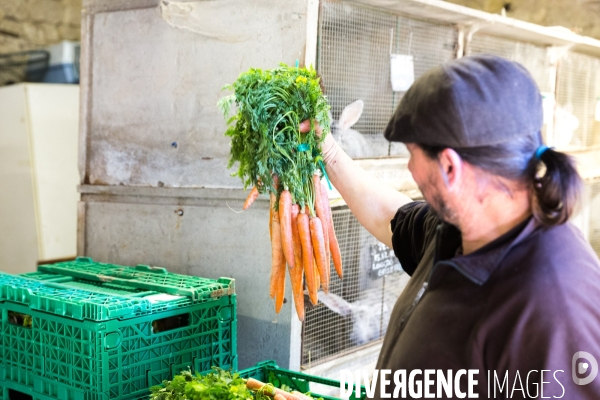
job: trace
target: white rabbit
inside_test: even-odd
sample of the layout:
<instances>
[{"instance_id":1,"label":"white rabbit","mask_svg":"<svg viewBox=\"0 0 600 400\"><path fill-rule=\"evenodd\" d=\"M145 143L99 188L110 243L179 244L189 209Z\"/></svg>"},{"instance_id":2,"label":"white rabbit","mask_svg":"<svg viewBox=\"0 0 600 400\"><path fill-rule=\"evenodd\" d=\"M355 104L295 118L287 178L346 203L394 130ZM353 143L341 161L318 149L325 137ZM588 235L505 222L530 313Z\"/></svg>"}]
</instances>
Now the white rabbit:
<instances>
[{"instance_id":1,"label":"white rabbit","mask_svg":"<svg viewBox=\"0 0 600 400\"><path fill-rule=\"evenodd\" d=\"M337 121L332 120L332 133L334 138L340 147L352 158L367 158L373 156L371 147L363 135L357 131L350 128L357 123L364 109L364 102L361 100L357 100L345 107Z\"/></svg>"},{"instance_id":2,"label":"white rabbit","mask_svg":"<svg viewBox=\"0 0 600 400\"><path fill-rule=\"evenodd\" d=\"M375 135L364 135L357 131L350 128L357 123L361 116L364 108L364 101L359 99L347 105L341 113L337 122L332 119L332 133L335 140L346 153L352 158L367 158L387 156L390 154L390 146L392 151L391 155L398 156L403 156L408 154L408 152L403 144L397 143L390 144L383 136L383 134Z\"/></svg>"},{"instance_id":3,"label":"white rabbit","mask_svg":"<svg viewBox=\"0 0 600 400\"><path fill-rule=\"evenodd\" d=\"M384 333L387 328L389 321L391 310L387 303L381 303L381 292L377 291L367 291L363 298L353 303L349 303L341 297L332 293L319 292L319 300L332 311L344 317L352 317L352 331L350 335L350 340L358 345L361 345L380 338Z\"/></svg>"}]
</instances>

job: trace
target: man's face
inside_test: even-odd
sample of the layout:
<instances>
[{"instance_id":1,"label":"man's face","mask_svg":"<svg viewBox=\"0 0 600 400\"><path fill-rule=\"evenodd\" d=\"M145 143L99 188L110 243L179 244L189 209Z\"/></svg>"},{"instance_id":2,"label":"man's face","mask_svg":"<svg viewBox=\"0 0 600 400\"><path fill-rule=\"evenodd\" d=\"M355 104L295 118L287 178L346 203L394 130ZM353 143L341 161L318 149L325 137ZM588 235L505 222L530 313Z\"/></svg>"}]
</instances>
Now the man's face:
<instances>
[{"instance_id":1,"label":"man's face","mask_svg":"<svg viewBox=\"0 0 600 400\"><path fill-rule=\"evenodd\" d=\"M446 185L443 179L443 172L440 164L437 160L429 158L423 150L417 145L413 143L407 143L406 146L410 153L410 158L408 164L408 168L425 199L433 210L437 213L440 218L449 223L456 223L455 213L450 207L447 200L446 191Z\"/></svg>"}]
</instances>

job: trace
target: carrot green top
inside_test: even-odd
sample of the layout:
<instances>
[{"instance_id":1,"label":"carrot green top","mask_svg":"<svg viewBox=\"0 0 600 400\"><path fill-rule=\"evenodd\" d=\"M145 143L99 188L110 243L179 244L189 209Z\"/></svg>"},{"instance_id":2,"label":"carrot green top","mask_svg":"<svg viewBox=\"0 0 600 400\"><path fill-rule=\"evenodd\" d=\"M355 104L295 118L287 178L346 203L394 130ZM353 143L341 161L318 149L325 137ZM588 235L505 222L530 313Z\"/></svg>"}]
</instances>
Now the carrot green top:
<instances>
[{"instance_id":1,"label":"carrot green top","mask_svg":"<svg viewBox=\"0 0 600 400\"><path fill-rule=\"evenodd\" d=\"M237 107L237 113L227 121L228 128L224 135L231 137L231 150L228 168L238 163L238 170L231 175L241 177L245 187L256 185L261 193L272 192L278 195L285 187L291 192L294 204L313 206L312 176L319 167L322 158L319 144L330 131L329 106L321 90L316 72L313 68L289 67L283 63L277 68L270 70L252 69L240 75L232 85L227 85L223 88L235 92L221 99L217 104L227 119L234 102ZM299 129L300 122L307 119L316 120L323 130L321 137L317 135L313 125L307 134L300 134ZM279 175L280 187L275 189L272 174Z\"/></svg>"}]
</instances>

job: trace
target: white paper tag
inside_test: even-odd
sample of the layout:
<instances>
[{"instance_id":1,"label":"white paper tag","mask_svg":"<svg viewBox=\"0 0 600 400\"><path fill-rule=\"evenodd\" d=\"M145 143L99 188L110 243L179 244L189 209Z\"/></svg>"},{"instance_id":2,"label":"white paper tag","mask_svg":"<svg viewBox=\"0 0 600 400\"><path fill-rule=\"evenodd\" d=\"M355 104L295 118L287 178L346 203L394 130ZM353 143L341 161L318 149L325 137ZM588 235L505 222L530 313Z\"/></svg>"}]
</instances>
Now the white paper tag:
<instances>
[{"instance_id":1,"label":"white paper tag","mask_svg":"<svg viewBox=\"0 0 600 400\"><path fill-rule=\"evenodd\" d=\"M543 117L543 124L547 124L553 121L554 116L555 100L554 93L550 92L541 92L542 97Z\"/></svg>"},{"instance_id":2,"label":"white paper tag","mask_svg":"<svg viewBox=\"0 0 600 400\"><path fill-rule=\"evenodd\" d=\"M595 116L595 121L596 121L600 122L600 97L598 97L596 101Z\"/></svg>"},{"instance_id":3,"label":"white paper tag","mask_svg":"<svg viewBox=\"0 0 600 400\"><path fill-rule=\"evenodd\" d=\"M413 56L409 55L395 54L390 54L390 60L391 82L393 91L398 92L406 92L414 82L415 79L414 74L414 61Z\"/></svg>"}]
</instances>

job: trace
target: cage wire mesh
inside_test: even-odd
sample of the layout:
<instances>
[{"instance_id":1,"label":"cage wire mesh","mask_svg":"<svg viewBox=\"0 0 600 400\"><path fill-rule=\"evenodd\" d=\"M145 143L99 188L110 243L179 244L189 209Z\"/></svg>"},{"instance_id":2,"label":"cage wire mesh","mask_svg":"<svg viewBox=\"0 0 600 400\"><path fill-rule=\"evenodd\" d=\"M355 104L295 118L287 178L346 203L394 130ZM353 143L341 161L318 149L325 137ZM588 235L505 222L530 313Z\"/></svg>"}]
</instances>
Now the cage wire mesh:
<instances>
[{"instance_id":1,"label":"cage wire mesh","mask_svg":"<svg viewBox=\"0 0 600 400\"><path fill-rule=\"evenodd\" d=\"M415 79L431 68L455 58L458 32L454 25L428 22L333 0L321 0L320 7L317 65L332 111L332 115L335 121L347 105L360 98L365 104L362 116L354 127L374 148L373 156L400 155L381 135L390 117L404 94L392 90L390 79L390 53L413 55ZM407 281L406 273L398 272L376 279L369 275L369 268L373 261L371 251L378 243L354 218L347 207L335 209L333 216L344 265L344 281L340 280L336 275L331 278L330 291L344 299L351 309L367 308L380 320L368 338L358 338L354 331L357 319L352 315L344 317L332 311L321 303L307 311L302 334L302 366L306 368L355 351L360 347L380 341L385 333L391 310ZM600 144L600 121L594 121L594 115L600 101L600 60L590 56L569 52L561 59L555 76L549 48L525 42L476 33L466 48L467 54L495 54L521 63L528 69L542 92L547 92L556 97L554 112L554 145L558 147L585 147ZM600 180L586 184L587 212L581 215L583 226L595 251L600 255Z\"/></svg>"},{"instance_id":2,"label":"cage wire mesh","mask_svg":"<svg viewBox=\"0 0 600 400\"><path fill-rule=\"evenodd\" d=\"M541 92L552 92L554 85L552 81L552 67L547 47L532 44L515 40L476 33L473 36L468 46L467 54L492 54L520 63L528 70L538 86Z\"/></svg>"},{"instance_id":3,"label":"cage wire mesh","mask_svg":"<svg viewBox=\"0 0 600 400\"><path fill-rule=\"evenodd\" d=\"M399 264L392 269L396 271L381 277L370 272L374 257L373 251L385 246L381 244L360 225L346 206L333 210L333 220L344 266L344 280L339 279L336 274L332 274L329 287L330 293L340 296L347 302L347 307L351 309L350 315L343 316L331 310L321 302L313 308L307 310L303 326L302 341L302 367L308 368L336 357L350 353L361 347L374 344L383 339L386 330L392 308L407 282L408 276L398 268Z\"/></svg>"},{"instance_id":4,"label":"cage wire mesh","mask_svg":"<svg viewBox=\"0 0 600 400\"><path fill-rule=\"evenodd\" d=\"M466 55L485 54L490 54L495 55L520 63L527 69L538 86L544 98L548 97L551 101L554 97L555 77L548 47L533 44L516 40L488 35L481 33L475 33L467 45L466 50ZM542 135L548 144L548 126L545 122L542 128ZM552 113L552 107L547 108L543 111Z\"/></svg>"},{"instance_id":5,"label":"cage wire mesh","mask_svg":"<svg viewBox=\"0 0 600 400\"><path fill-rule=\"evenodd\" d=\"M390 53L412 55L414 59L414 71L415 79L431 68L455 58L458 34L455 26L417 20L361 6L347 4L337 1L326 0L321 2L319 26L319 44L317 56L317 67L322 79L330 105L333 118L337 120L345 106L361 98L365 104L362 116L353 128L363 134L368 143L373 148L370 152L374 157L400 154L400 150L390 150L389 143L383 138L382 133L403 93L393 91L391 86L390 71Z\"/></svg>"},{"instance_id":6,"label":"cage wire mesh","mask_svg":"<svg viewBox=\"0 0 600 400\"><path fill-rule=\"evenodd\" d=\"M557 104L555 115L555 129L561 136L561 147L572 147L583 148L600 144L600 130L595 120L595 111L600 98L600 60L592 56L574 53L567 53L560 61L558 68L557 90L556 94Z\"/></svg>"}]
</instances>

